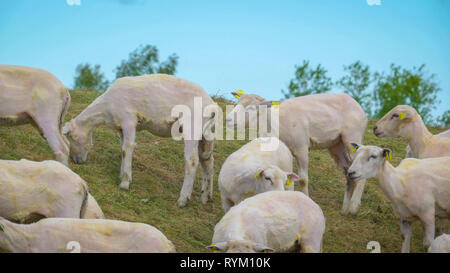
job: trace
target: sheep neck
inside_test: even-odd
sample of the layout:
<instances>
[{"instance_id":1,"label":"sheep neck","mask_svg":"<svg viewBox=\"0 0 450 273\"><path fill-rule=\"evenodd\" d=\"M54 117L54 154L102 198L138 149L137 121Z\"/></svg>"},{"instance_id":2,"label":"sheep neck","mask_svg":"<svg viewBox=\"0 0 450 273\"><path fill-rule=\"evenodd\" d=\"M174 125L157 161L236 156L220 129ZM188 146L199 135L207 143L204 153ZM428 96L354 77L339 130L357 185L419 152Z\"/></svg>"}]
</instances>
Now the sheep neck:
<instances>
[{"instance_id":1,"label":"sheep neck","mask_svg":"<svg viewBox=\"0 0 450 273\"><path fill-rule=\"evenodd\" d=\"M398 199L402 195L404 191L404 187L400 181L399 177L401 176L398 170L389 163L390 162L385 161L381 168L381 169L376 178L377 179L382 190L392 202Z\"/></svg>"},{"instance_id":2,"label":"sheep neck","mask_svg":"<svg viewBox=\"0 0 450 273\"><path fill-rule=\"evenodd\" d=\"M10 222L6 222L8 223L3 222L4 227L4 231L0 233L0 245L2 248L12 252L23 252L27 250L30 243L31 239L29 234L33 234L26 231L31 228L32 224L30 225L25 225L17 224Z\"/></svg>"},{"instance_id":3,"label":"sheep neck","mask_svg":"<svg viewBox=\"0 0 450 273\"><path fill-rule=\"evenodd\" d=\"M411 128L407 137L408 143L413 153L416 158L419 158L419 156L425 149L426 145L431 137L432 137L432 135L426 127L421 118L420 117L415 119L411 122Z\"/></svg>"},{"instance_id":4,"label":"sheep neck","mask_svg":"<svg viewBox=\"0 0 450 273\"><path fill-rule=\"evenodd\" d=\"M77 116L74 120L77 127L89 133L98 126L106 122L105 112L106 113L105 105L102 101L102 95L90 105Z\"/></svg>"}]
</instances>

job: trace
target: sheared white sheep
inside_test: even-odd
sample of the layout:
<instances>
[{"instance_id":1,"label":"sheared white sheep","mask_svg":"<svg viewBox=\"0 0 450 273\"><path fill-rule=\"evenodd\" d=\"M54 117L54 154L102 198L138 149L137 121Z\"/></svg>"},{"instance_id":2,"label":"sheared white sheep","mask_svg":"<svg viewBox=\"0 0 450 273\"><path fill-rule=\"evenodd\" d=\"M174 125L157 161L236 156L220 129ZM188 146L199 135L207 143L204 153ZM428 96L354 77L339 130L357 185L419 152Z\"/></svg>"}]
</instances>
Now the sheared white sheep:
<instances>
[{"instance_id":1,"label":"sheared white sheep","mask_svg":"<svg viewBox=\"0 0 450 273\"><path fill-rule=\"evenodd\" d=\"M270 192L261 193L246 199L237 205L231 208L223 217L215 227L211 246L206 247L216 251L233 253L238 252L322 252L322 239L325 229L325 219L321 208L312 200L302 192L292 191L268 191Z\"/></svg>"},{"instance_id":2,"label":"sheared white sheep","mask_svg":"<svg viewBox=\"0 0 450 273\"><path fill-rule=\"evenodd\" d=\"M86 218L104 218L103 213L95 200L88 192L88 188L86 182L66 166L56 161L50 161L36 162L23 159L19 161L5 160L0 160L0 216L15 222L24 223L34 222L42 218L49 217Z\"/></svg>"},{"instance_id":3,"label":"sheared white sheep","mask_svg":"<svg viewBox=\"0 0 450 273\"><path fill-rule=\"evenodd\" d=\"M423 244L426 248L429 247L435 236L435 216L442 218L448 218L450 214L450 167L450 156L445 157L422 159L404 159L396 169L387 161L391 156L391 150L385 149L374 146L360 146L353 144L356 150L356 156L348 172L349 179L372 178L376 178L382 190L391 201L395 213L399 215L401 222L401 231L404 237L404 241L402 247L402 252L406 253L410 251L410 240L412 232L411 226L411 222L417 219L421 220L424 230L424 237Z\"/></svg>"},{"instance_id":4,"label":"sheared white sheep","mask_svg":"<svg viewBox=\"0 0 450 273\"><path fill-rule=\"evenodd\" d=\"M298 180L298 176L292 172L293 157L286 145L280 141L276 150L270 151L266 151L261 147L270 141L269 138L257 138L244 145L238 150L232 153L226 160L222 166L218 179L218 183L221 195L223 209L227 212L230 208L247 197L254 194L272 190L283 190L286 188L293 191L293 182Z\"/></svg>"},{"instance_id":5,"label":"sheared white sheep","mask_svg":"<svg viewBox=\"0 0 450 273\"><path fill-rule=\"evenodd\" d=\"M373 129L374 134L378 137L382 138L387 137L401 137L407 140L410 151L406 157L413 157L418 159L435 157L450 156L450 139L445 131L443 135L432 135L427 128L420 116L414 108L406 105L397 105L382 118L377 122Z\"/></svg>"},{"instance_id":6,"label":"sheared white sheep","mask_svg":"<svg viewBox=\"0 0 450 273\"><path fill-rule=\"evenodd\" d=\"M184 126L191 126L192 137L184 140L185 173L183 186L178 201L178 206L184 206L191 195L195 176L199 161L203 171L203 179L201 200L204 204L212 197L213 169L213 150L214 140L207 140L204 134L202 140L195 140L194 133L194 118L197 111L202 115L206 106L215 104L208 94L199 86L186 80L181 79L174 76L162 74L155 74L133 77L124 77L117 80L110 86L108 90L95 100L76 117L63 126L63 132L69 138L72 159L77 163L85 162L92 145L92 138L93 130L101 124L105 124L111 128L117 130L120 134L122 150L122 163L120 173L121 182L119 188L128 189L132 179L132 156L135 145L136 131L146 130L157 136L172 137L172 127L176 122L181 123L178 117L174 119L171 114L174 107L178 105L183 105L189 108L191 112L191 124L181 124L182 130L188 130ZM213 118L207 118L201 117L202 126L200 130L211 126ZM194 109L194 98L200 98L202 105Z\"/></svg>"},{"instance_id":7,"label":"sheared white sheep","mask_svg":"<svg viewBox=\"0 0 450 273\"><path fill-rule=\"evenodd\" d=\"M32 224L16 224L0 217L0 248L16 253L67 253L71 250L70 246L77 244L81 253L102 253L147 252L175 252L175 246L159 230L149 225L141 223L134 223L115 220L93 219L46 218Z\"/></svg>"},{"instance_id":8,"label":"sheared white sheep","mask_svg":"<svg viewBox=\"0 0 450 273\"><path fill-rule=\"evenodd\" d=\"M415 157L409 145L407 145L406 150L406 156L404 157L409 158L415 158ZM450 130L448 130L443 132L442 132L434 136L445 137L450 138Z\"/></svg>"},{"instance_id":9,"label":"sheared white sheep","mask_svg":"<svg viewBox=\"0 0 450 273\"><path fill-rule=\"evenodd\" d=\"M20 66L4 65L0 65L0 126L9 126L26 124L31 123L48 142L56 157L56 160L68 166L69 144L61 133L61 126L70 104L70 95L67 89L53 74L41 69Z\"/></svg>"},{"instance_id":10,"label":"sheared white sheep","mask_svg":"<svg viewBox=\"0 0 450 273\"><path fill-rule=\"evenodd\" d=\"M428 253L450 253L450 235L446 234L442 234L434 240L428 250Z\"/></svg>"},{"instance_id":11,"label":"sheared white sheep","mask_svg":"<svg viewBox=\"0 0 450 273\"><path fill-rule=\"evenodd\" d=\"M275 130L276 125L268 124L268 134L259 135L260 137L275 136L285 143L297 161L301 187L303 192L308 195L308 166L310 149L327 149L339 167L343 170L345 175L352 161L351 142L362 143L368 120L366 114L359 104L351 97L345 94L316 94L283 100L279 105L279 131ZM235 108L227 115L226 123L228 127L233 127L238 123L236 116L247 112L246 125L257 124L255 119L263 118L258 111L260 106L268 106L270 113L273 101L265 101L261 96L232 92L239 100ZM342 212L356 214L359 208L365 183L364 179L357 181L347 180ZM256 115L249 114L257 112Z\"/></svg>"}]
</instances>

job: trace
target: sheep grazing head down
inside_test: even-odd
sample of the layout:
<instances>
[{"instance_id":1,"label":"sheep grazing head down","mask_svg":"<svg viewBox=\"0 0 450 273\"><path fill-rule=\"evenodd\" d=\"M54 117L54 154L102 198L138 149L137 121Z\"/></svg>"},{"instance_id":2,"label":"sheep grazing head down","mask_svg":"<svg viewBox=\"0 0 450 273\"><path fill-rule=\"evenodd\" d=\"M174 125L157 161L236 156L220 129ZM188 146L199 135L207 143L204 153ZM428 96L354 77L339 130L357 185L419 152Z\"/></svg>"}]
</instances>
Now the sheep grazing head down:
<instances>
[{"instance_id":1,"label":"sheep grazing head down","mask_svg":"<svg viewBox=\"0 0 450 273\"><path fill-rule=\"evenodd\" d=\"M62 129L62 133L66 136L70 143L70 153L74 162L77 163L84 163L87 159L88 154L93 145L92 138L92 131L82 130L76 126L74 121L66 123Z\"/></svg>"},{"instance_id":2,"label":"sheep grazing head down","mask_svg":"<svg viewBox=\"0 0 450 273\"><path fill-rule=\"evenodd\" d=\"M286 189L293 190L294 182L299 180L299 177L294 173L290 172L286 172L277 167L272 165L267 167L258 169L255 174L256 193L263 193L263 192L280 190L282 191Z\"/></svg>"},{"instance_id":3,"label":"sheep grazing head down","mask_svg":"<svg viewBox=\"0 0 450 273\"><path fill-rule=\"evenodd\" d=\"M391 160L392 156L392 153L390 149L373 146L367 146L359 145L352 143L353 148L356 153L355 159L354 159L352 164L349 168L347 174L349 179L354 180L366 179L373 178L377 176L381 170L386 160Z\"/></svg>"},{"instance_id":4,"label":"sheep grazing head down","mask_svg":"<svg viewBox=\"0 0 450 273\"><path fill-rule=\"evenodd\" d=\"M373 131L376 136L381 138L386 137L403 137L409 135L410 126L408 126L413 119L418 115L414 108L406 105L400 105L395 107L390 111L382 118L377 122L373 129Z\"/></svg>"},{"instance_id":5,"label":"sheep grazing head down","mask_svg":"<svg viewBox=\"0 0 450 273\"><path fill-rule=\"evenodd\" d=\"M265 246L261 244L254 243L250 241L246 240L242 240L238 241L233 241L214 243L206 247L206 248L210 249L215 252L234 253L263 253L274 252L274 249Z\"/></svg>"},{"instance_id":6,"label":"sheep grazing head down","mask_svg":"<svg viewBox=\"0 0 450 273\"><path fill-rule=\"evenodd\" d=\"M239 100L238 102L231 112L228 113L226 117L226 126L230 128L234 128L238 123L238 117L245 114L245 126L248 127L252 123L256 124L258 105L265 101L263 98L257 95L248 94L244 94L243 90L238 90L238 91L230 93Z\"/></svg>"}]
</instances>

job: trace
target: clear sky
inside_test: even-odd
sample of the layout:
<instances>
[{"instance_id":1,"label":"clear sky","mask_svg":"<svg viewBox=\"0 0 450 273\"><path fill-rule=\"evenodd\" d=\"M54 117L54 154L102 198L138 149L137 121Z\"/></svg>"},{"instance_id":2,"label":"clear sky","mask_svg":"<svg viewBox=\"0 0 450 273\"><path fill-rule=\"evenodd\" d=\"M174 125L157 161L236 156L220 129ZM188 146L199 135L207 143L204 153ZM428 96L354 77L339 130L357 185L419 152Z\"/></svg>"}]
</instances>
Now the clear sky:
<instances>
[{"instance_id":1,"label":"clear sky","mask_svg":"<svg viewBox=\"0 0 450 273\"><path fill-rule=\"evenodd\" d=\"M388 71L391 62L409 68L425 63L430 73L436 73L442 90L438 97L441 101L433 115L440 115L450 107L450 0L380 0L382 5L369 5L366 0L252 1L248 0L234 1L209 1L80 0L81 5L68 5L67 0L2 0L0 6L0 63L32 66L48 70L62 80L68 87L72 87L75 67L80 63L100 64L109 81L114 78L113 69L133 50L141 44L150 44L158 47L162 60L174 52L180 57L177 76L196 82L211 94L226 93L239 89L259 94L268 99L278 99L282 98L281 89L285 88L294 74L294 65L307 58L314 65L320 63L327 69L334 81L343 75L342 66L360 60L376 71Z\"/></svg>"}]
</instances>

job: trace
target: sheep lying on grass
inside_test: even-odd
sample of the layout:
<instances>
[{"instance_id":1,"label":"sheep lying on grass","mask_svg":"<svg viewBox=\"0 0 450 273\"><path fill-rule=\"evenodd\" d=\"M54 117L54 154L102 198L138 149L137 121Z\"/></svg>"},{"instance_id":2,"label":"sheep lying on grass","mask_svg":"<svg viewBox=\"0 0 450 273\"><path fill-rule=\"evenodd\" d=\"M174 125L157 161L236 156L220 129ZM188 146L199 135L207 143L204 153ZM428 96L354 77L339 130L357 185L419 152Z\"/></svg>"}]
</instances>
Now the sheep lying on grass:
<instances>
[{"instance_id":1,"label":"sheep lying on grass","mask_svg":"<svg viewBox=\"0 0 450 273\"><path fill-rule=\"evenodd\" d=\"M377 122L373 129L375 135L380 138L389 137L401 137L406 139L410 150L405 157L412 157L421 159L435 157L450 156L450 139L446 133L443 135L432 135L427 128L422 119L415 109L406 105L400 105L395 107Z\"/></svg>"},{"instance_id":2,"label":"sheep lying on grass","mask_svg":"<svg viewBox=\"0 0 450 273\"><path fill-rule=\"evenodd\" d=\"M0 160L0 216L15 222L24 223L29 223L47 217L88 218L104 218L103 213L95 200L88 192L88 188L86 182L67 167L56 161L50 161L36 162L23 159L19 161Z\"/></svg>"},{"instance_id":3,"label":"sheep lying on grass","mask_svg":"<svg viewBox=\"0 0 450 273\"><path fill-rule=\"evenodd\" d=\"M309 149L327 149L339 167L343 170L345 175L352 161L351 142L362 143L368 120L366 114L359 104L351 97L346 94L316 94L283 100L279 105L279 130L274 129L278 126L271 124L266 124L270 133L259 135L260 137L275 136L285 143L297 161L301 187L303 192L308 195L308 177ZM238 120L235 115L248 114L245 125L261 123L264 115L260 116L260 106L267 106L271 112L273 102L267 101L258 95L232 93L240 100L236 106L227 116L226 123L228 127L234 127ZM356 214L359 208L365 184L365 180L355 182L347 180L342 212Z\"/></svg>"},{"instance_id":4,"label":"sheep lying on grass","mask_svg":"<svg viewBox=\"0 0 450 273\"><path fill-rule=\"evenodd\" d=\"M175 252L175 248L171 242L157 229L149 225L141 223L134 223L115 220L95 219L83 219L51 218L43 219L36 223L26 225L22 224L15 224L0 217L0 248L17 253L29 252L36 253L53 253L57 252L68 253L71 245L77 244L81 253L89 253L156 252Z\"/></svg>"},{"instance_id":5,"label":"sheep lying on grass","mask_svg":"<svg viewBox=\"0 0 450 273\"><path fill-rule=\"evenodd\" d=\"M302 252L321 252L322 248L322 239L325 229L325 219L321 209L318 205L307 196L301 192L291 191L271 191L256 195L246 199L229 210L215 227L212 243L208 248L221 252Z\"/></svg>"},{"instance_id":6,"label":"sheep lying on grass","mask_svg":"<svg viewBox=\"0 0 450 273\"><path fill-rule=\"evenodd\" d=\"M172 127L178 128L175 123L180 124L179 128L185 134L192 132L184 141L185 174L184 181L178 202L178 206L184 206L190 197L192 192L195 174L200 161L203 173L203 179L201 200L205 204L212 196L213 170L214 160L212 155L214 140L206 140L204 133L214 125L214 118L200 117L200 135L196 135L194 124L196 112L202 115L206 106L215 105L209 95L199 86L188 81L173 76L161 74L155 74L134 77L125 77L117 80L99 97L78 115L64 126L63 130L70 142L71 155L75 163L81 163L86 161L88 153L92 146L92 137L93 131L97 126L104 124L119 132L121 138L122 152L122 163L120 173L121 182L120 188L128 190L132 179L132 156L135 145L136 131L146 130L155 135L165 137L172 137ZM172 111L175 106L184 106L191 110L191 119L185 124L181 124L183 119L172 117ZM194 109L194 98L199 98L202 104Z\"/></svg>"},{"instance_id":7,"label":"sheep lying on grass","mask_svg":"<svg viewBox=\"0 0 450 273\"><path fill-rule=\"evenodd\" d=\"M68 166L69 147L68 143L61 133L61 126L70 104L70 95L66 87L52 74L44 70L29 67L6 65L0 65L0 125L4 125L8 126L26 124L31 123L48 142L56 157L56 160Z\"/></svg>"},{"instance_id":8,"label":"sheep lying on grass","mask_svg":"<svg viewBox=\"0 0 450 273\"><path fill-rule=\"evenodd\" d=\"M371 178L376 178L382 190L391 201L395 213L399 215L401 220L401 230L404 237L404 241L402 247L402 252L410 252L410 240L412 232L411 222L417 219L421 221L424 228L424 239L423 244L427 249L434 239L435 233L435 216L447 219L450 214L450 157L446 157L423 159L404 159L397 168L393 167L386 159L391 157L391 150L385 149L374 146L360 146L353 144L356 150L356 156L353 163L349 169L348 174L350 179Z\"/></svg>"},{"instance_id":9,"label":"sheep lying on grass","mask_svg":"<svg viewBox=\"0 0 450 273\"><path fill-rule=\"evenodd\" d=\"M222 166L218 180L223 209L227 212L230 208L252 194L273 190L285 190L283 189L293 190L294 186L291 182L298 181L298 176L292 172L293 158L289 150L284 143L280 141L277 149L270 151L264 150L262 146L270 142L269 138L257 138L243 146L228 157Z\"/></svg>"},{"instance_id":10,"label":"sheep lying on grass","mask_svg":"<svg viewBox=\"0 0 450 273\"><path fill-rule=\"evenodd\" d=\"M446 234L442 234L434 240L428 250L428 253L450 253L450 235Z\"/></svg>"}]
</instances>

